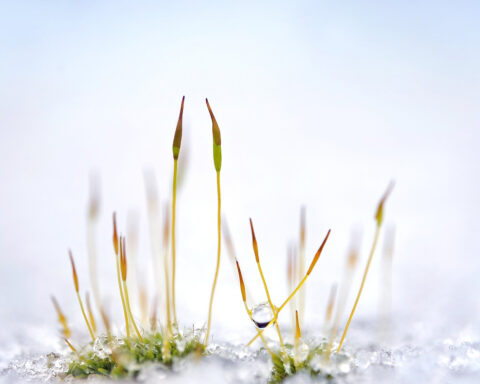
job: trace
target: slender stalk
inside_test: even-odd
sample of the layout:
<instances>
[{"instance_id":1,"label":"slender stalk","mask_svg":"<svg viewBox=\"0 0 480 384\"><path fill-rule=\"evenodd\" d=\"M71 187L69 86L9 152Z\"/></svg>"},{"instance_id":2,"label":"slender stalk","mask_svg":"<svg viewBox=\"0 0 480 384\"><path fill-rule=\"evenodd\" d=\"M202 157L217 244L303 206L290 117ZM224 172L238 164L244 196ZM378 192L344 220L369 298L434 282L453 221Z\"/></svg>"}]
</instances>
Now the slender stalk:
<instances>
[{"instance_id":1,"label":"slender stalk","mask_svg":"<svg viewBox=\"0 0 480 384\"><path fill-rule=\"evenodd\" d=\"M166 207L165 212L164 218L163 233L163 243L164 251L163 255L165 280L166 302L167 328L164 336L163 349L163 355L164 361L169 361L171 357L170 350L170 340L173 335L172 323L171 319L170 284L169 278L168 257L168 246L169 230L168 207ZM176 182L176 176L174 176L174 185ZM176 169L176 163L175 166Z\"/></svg>"},{"instance_id":2,"label":"slender stalk","mask_svg":"<svg viewBox=\"0 0 480 384\"><path fill-rule=\"evenodd\" d=\"M122 303L123 310L126 327L127 338L130 338L130 328L127 309L126 306L125 298L123 290L122 285L120 274L120 267L119 263L118 256L116 258L117 270L117 274L118 286Z\"/></svg>"},{"instance_id":3,"label":"slender stalk","mask_svg":"<svg viewBox=\"0 0 480 384\"><path fill-rule=\"evenodd\" d=\"M64 340L69 347L74 353L78 355L78 352L76 348L71 344L67 338L64 338Z\"/></svg>"},{"instance_id":4,"label":"slender stalk","mask_svg":"<svg viewBox=\"0 0 480 384\"><path fill-rule=\"evenodd\" d=\"M352 319L358 304L368 273L373 256L378 240L380 231L380 227L381 226L377 225L375 233L374 239L365 270L363 276L359 290L353 307L342 335L339 345L336 352L338 353L342 346L349 328Z\"/></svg>"},{"instance_id":5,"label":"slender stalk","mask_svg":"<svg viewBox=\"0 0 480 384\"><path fill-rule=\"evenodd\" d=\"M71 336L71 332L69 327L68 324L67 319L60 307L55 297L51 295L51 299L56 311L59 323L61 324L63 330L63 334L65 338L69 338Z\"/></svg>"},{"instance_id":6,"label":"slender stalk","mask_svg":"<svg viewBox=\"0 0 480 384\"><path fill-rule=\"evenodd\" d=\"M73 256L70 250L69 251L69 255L72 268L73 279L74 281L74 285L77 297L81 310L83 316L88 329L92 339L92 341L95 341L95 336L90 325L84 309L83 303L81 297L79 293L79 285L78 278L73 258Z\"/></svg>"},{"instance_id":7,"label":"slender stalk","mask_svg":"<svg viewBox=\"0 0 480 384\"><path fill-rule=\"evenodd\" d=\"M296 329L294 343L294 354L295 352L294 358L294 362L296 366L298 363L298 351L299 343L301 336L301 332L299 322L298 309L296 312L295 310L296 325Z\"/></svg>"},{"instance_id":8,"label":"slender stalk","mask_svg":"<svg viewBox=\"0 0 480 384\"><path fill-rule=\"evenodd\" d=\"M206 334L204 344L206 346L208 342L210 331L213 300L219 271L221 251L221 201L220 178L220 173L222 161L221 142L221 136L219 127L212 110L207 99L206 100L207 107L212 121L213 151L213 157L216 175L218 209L217 216L217 236L218 240L217 253L217 261L214 279L210 299Z\"/></svg>"},{"instance_id":9,"label":"slender stalk","mask_svg":"<svg viewBox=\"0 0 480 384\"><path fill-rule=\"evenodd\" d=\"M251 340L249 342L246 346L250 346L263 332L266 329L274 322L277 320L278 315L281 311L289 302L301 288L306 281L308 277L311 273L319 258L327 241L330 234L331 230L328 230L327 234L319 249L317 251L304 278L302 279L295 289L287 298L277 310L276 314L274 317L267 325L264 329L260 330L258 334Z\"/></svg>"},{"instance_id":10,"label":"slender stalk","mask_svg":"<svg viewBox=\"0 0 480 384\"><path fill-rule=\"evenodd\" d=\"M130 329L128 315L125 300L124 293L122 287L122 282L121 275L119 246L121 246L118 238L117 231L116 219L116 215L114 212L113 217L113 241L115 253L116 264L117 276L118 288L120 293L125 321L126 327L127 338L130 338Z\"/></svg>"},{"instance_id":11,"label":"slender stalk","mask_svg":"<svg viewBox=\"0 0 480 384\"><path fill-rule=\"evenodd\" d=\"M256 260L257 265L264 287L267 297L270 306L274 315L277 316L275 307L271 299L266 281L260 263L258 250L258 246L253 226L252 220L250 218L250 223L252 238L252 243ZM279 322L275 322L276 328L283 354L286 356L286 351L283 340L278 323Z\"/></svg>"},{"instance_id":12,"label":"slender stalk","mask_svg":"<svg viewBox=\"0 0 480 384\"><path fill-rule=\"evenodd\" d=\"M175 239L176 217L176 197L177 179L178 159L174 159L173 187L172 200L172 225L171 232L172 254L172 300L173 318L175 323L177 323L176 306L175 292L176 262L176 244Z\"/></svg>"},{"instance_id":13,"label":"slender stalk","mask_svg":"<svg viewBox=\"0 0 480 384\"><path fill-rule=\"evenodd\" d=\"M125 301L130 318L131 322L140 341L143 342L143 339L135 322L131 309L128 291L127 280L127 262L126 255L125 236L121 241L121 245L120 249L121 257L121 267L123 286L125 298Z\"/></svg>"},{"instance_id":14,"label":"slender stalk","mask_svg":"<svg viewBox=\"0 0 480 384\"><path fill-rule=\"evenodd\" d=\"M81 310L82 314L87 326L93 342L94 340L95 342L95 336L87 317L83 304L81 297L78 291L76 293Z\"/></svg>"},{"instance_id":15,"label":"slender stalk","mask_svg":"<svg viewBox=\"0 0 480 384\"><path fill-rule=\"evenodd\" d=\"M338 347L336 352L338 353L342 346L349 328L352 319L359 301L368 273L373 256L377 245L381 227L383 219L383 214L384 206L385 202L394 186L393 182L391 182L379 203L375 214L376 226L375 234L373 242L367 263L356 299L348 320L343 333Z\"/></svg>"},{"instance_id":16,"label":"slender stalk","mask_svg":"<svg viewBox=\"0 0 480 384\"><path fill-rule=\"evenodd\" d=\"M125 293L125 299L127 307L130 317L132 323L136 333L140 341L143 342L143 339L135 322L134 319L131 309L129 299L128 289L126 281L123 281L123 285Z\"/></svg>"},{"instance_id":17,"label":"slender stalk","mask_svg":"<svg viewBox=\"0 0 480 384\"><path fill-rule=\"evenodd\" d=\"M215 290L218 277L219 268L220 264L221 246L221 201L220 178L220 171L217 171L217 198L218 202L217 219L217 236L218 240L217 245L217 261L214 279L210 298L209 305L209 311L208 316L207 329L204 344L207 345L209 337L210 331L212 313L212 309Z\"/></svg>"},{"instance_id":18,"label":"slender stalk","mask_svg":"<svg viewBox=\"0 0 480 384\"><path fill-rule=\"evenodd\" d=\"M341 318L343 315L346 303L351 286L354 273L357 265L358 265L359 251L359 242L358 238L355 234L352 237L351 245L347 257L344 273L339 291L335 314L333 324L330 330L329 341L326 356L326 360L329 359L333 344L337 334Z\"/></svg>"},{"instance_id":19,"label":"slender stalk","mask_svg":"<svg viewBox=\"0 0 480 384\"><path fill-rule=\"evenodd\" d=\"M237 268L242 297L245 309L251 321L253 322L252 311L248 308L247 301L246 290L241 271L239 264L237 260L235 260ZM260 337L263 344L265 348L270 354L273 359L274 355L271 350L268 346L266 341L263 335L260 334Z\"/></svg>"},{"instance_id":20,"label":"slender stalk","mask_svg":"<svg viewBox=\"0 0 480 384\"><path fill-rule=\"evenodd\" d=\"M276 321L278 316L281 311L285 306L295 295L303 285L306 281L309 275L307 273L297 286L294 291L290 294L280 307L278 307L276 313L274 317L267 325L264 329L260 330L258 334L251 340L249 342L246 346L250 346L263 332L265 328L266 330L270 325Z\"/></svg>"},{"instance_id":21,"label":"slender stalk","mask_svg":"<svg viewBox=\"0 0 480 384\"><path fill-rule=\"evenodd\" d=\"M86 303L88 315L90 323L91 326L94 333L94 335L97 331L96 322L93 313L90 301L90 296L88 292L86 294Z\"/></svg>"},{"instance_id":22,"label":"slender stalk","mask_svg":"<svg viewBox=\"0 0 480 384\"><path fill-rule=\"evenodd\" d=\"M172 228L171 232L172 252L172 302L174 323L177 323L176 304L175 288L176 266L176 245L175 240L176 220L176 200L177 178L178 158L181 146L183 122L183 113L185 96L183 96L178 120L173 141L172 148L174 163L172 201Z\"/></svg>"}]
</instances>

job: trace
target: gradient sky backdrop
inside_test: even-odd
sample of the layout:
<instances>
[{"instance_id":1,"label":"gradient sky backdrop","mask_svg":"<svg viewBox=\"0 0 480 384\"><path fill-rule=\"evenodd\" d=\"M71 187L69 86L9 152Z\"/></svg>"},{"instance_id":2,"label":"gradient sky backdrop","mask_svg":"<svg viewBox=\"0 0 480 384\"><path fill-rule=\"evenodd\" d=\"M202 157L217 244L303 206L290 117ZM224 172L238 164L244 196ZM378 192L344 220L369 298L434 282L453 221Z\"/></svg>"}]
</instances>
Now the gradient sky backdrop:
<instances>
[{"instance_id":1,"label":"gradient sky backdrop","mask_svg":"<svg viewBox=\"0 0 480 384\"><path fill-rule=\"evenodd\" d=\"M206 320L206 309L215 260L215 176L211 152L211 124L203 99L208 97L222 129L224 206L247 277L256 280L247 218L253 217L266 271L278 302L284 297L285 247L297 237L300 205L307 205L309 260L328 228L333 228L330 243L308 290L323 309L330 284L339 279L351 228L363 227L363 265L372 238L374 208L390 179L397 181L387 209L387 222L397 227L394 286L395 309L404 314L413 311L418 319L449 312L448 319L479 319L477 298L463 294L472 288L478 291L480 214L479 200L480 88L480 5L476 1L368 2L305 1L287 2L165 2L85 1L39 2L0 2L0 219L1 285L0 318L12 321L21 314L53 321L48 295L55 291L66 307L74 305L66 249L71 246L77 256L85 288L88 280L85 253L85 221L89 174L95 169L101 176L102 200L100 234L101 270L109 281L111 268L110 215L116 209L122 226L130 209L137 210L142 223L141 248L145 266L150 260L145 211L143 169L152 169L156 173L162 202L170 198L171 146L181 96L186 94L184 145L190 147L185 185L179 197L178 248L180 297L183 316L201 323ZM238 316L245 326L237 284L224 257L216 306L233 309L217 314L219 320ZM377 299L378 267L374 268L359 313L373 317Z\"/></svg>"}]
</instances>

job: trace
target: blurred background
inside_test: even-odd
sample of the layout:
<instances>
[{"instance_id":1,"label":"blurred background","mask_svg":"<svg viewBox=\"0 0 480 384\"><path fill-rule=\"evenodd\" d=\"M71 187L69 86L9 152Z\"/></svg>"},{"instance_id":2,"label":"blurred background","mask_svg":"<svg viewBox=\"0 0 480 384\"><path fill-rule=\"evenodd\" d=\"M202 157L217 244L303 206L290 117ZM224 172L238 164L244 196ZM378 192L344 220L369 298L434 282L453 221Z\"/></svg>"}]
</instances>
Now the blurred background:
<instances>
[{"instance_id":1,"label":"blurred background","mask_svg":"<svg viewBox=\"0 0 480 384\"><path fill-rule=\"evenodd\" d=\"M3 335L13 335L28 323L56 331L56 318L49 296L54 293L70 319L81 327L81 317L76 305L66 249L71 248L76 258L82 293L89 288L86 236L87 211L92 177L97 179L100 199L97 244L100 292L112 315L121 323L121 306L115 289L111 215L116 210L121 231L126 234L128 216L139 219L138 278L153 287L144 174L155 175L161 210L171 197L172 160L171 147L182 95L186 95L182 150L179 162L186 169L177 202L177 296L179 319L184 325L204 325L216 258L216 190L212 151L211 122L203 99L208 97L221 129L223 156L222 178L223 212L228 222L245 278L256 303L265 300L251 248L249 217L254 221L263 267L274 301L280 304L287 295L286 278L287 246L298 243L301 206L306 206L306 258L309 263L329 227L333 232L307 288L306 321L312 331L321 328L330 286L341 279L352 231L362 231L360 266L352 286L357 288L373 237L375 207L391 179L397 182L384 212L386 225L396 227L393 266L393 311L400 333L418 322L444 336L468 332L478 338L480 251L479 161L480 35L478 3L465 1L379 2L332 1L262 2L128 2L124 1L1 2L0 19L0 319ZM254 331L244 312L234 269L224 251L214 305L213 334L220 329L244 334L245 343ZM358 311L358 320L377 321L381 285L383 234ZM288 312L280 322L288 326Z\"/></svg>"}]
</instances>

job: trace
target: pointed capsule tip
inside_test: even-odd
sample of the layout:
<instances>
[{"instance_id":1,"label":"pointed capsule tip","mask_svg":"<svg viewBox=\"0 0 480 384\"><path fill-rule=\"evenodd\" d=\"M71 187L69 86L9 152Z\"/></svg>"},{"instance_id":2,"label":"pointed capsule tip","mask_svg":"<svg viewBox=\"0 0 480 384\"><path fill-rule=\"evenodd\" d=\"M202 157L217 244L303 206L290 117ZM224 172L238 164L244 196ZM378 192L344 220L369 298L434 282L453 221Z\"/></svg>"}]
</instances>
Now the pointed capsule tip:
<instances>
[{"instance_id":1,"label":"pointed capsule tip","mask_svg":"<svg viewBox=\"0 0 480 384\"><path fill-rule=\"evenodd\" d=\"M57 312L57 314L60 314L61 310L60 312L60 307L57 300L56 299L52 294L50 297L53 304Z\"/></svg>"},{"instance_id":2,"label":"pointed capsule tip","mask_svg":"<svg viewBox=\"0 0 480 384\"><path fill-rule=\"evenodd\" d=\"M213 120L214 118L213 112L211 108L211 107L207 98L204 100L206 100L206 104L209 112L212 118Z\"/></svg>"},{"instance_id":3,"label":"pointed capsule tip","mask_svg":"<svg viewBox=\"0 0 480 384\"><path fill-rule=\"evenodd\" d=\"M211 107L207 98L206 99L206 104L210 115L212 120L212 124L214 125L213 131L214 131L214 138L218 146L221 143L216 140L220 140L219 137L218 138L216 137L215 136L220 136L219 127L218 129L218 124L216 121L216 119L213 113L213 111Z\"/></svg>"},{"instance_id":4,"label":"pointed capsule tip","mask_svg":"<svg viewBox=\"0 0 480 384\"><path fill-rule=\"evenodd\" d=\"M250 227L251 229L252 239L255 240L256 240L255 231L254 232L253 222L251 218L249 218Z\"/></svg>"},{"instance_id":5,"label":"pointed capsule tip","mask_svg":"<svg viewBox=\"0 0 480 384\"><path fill-rule=\"evenodd\" d=\"M307 275L310 275L321 254L326 243L329 237L331 230L332 229L329 229L326 236L323 241L316 253L307 272Z\"/></svg>"},{"instance_id":6,"label":"pointed capsule tip","mask_svg":"<svg viewBox=\"0 0 480 384\"><path fill-rule=\"evenodd\" d=\"M73 257L71 250L69 248L69 256L72 268L72 272L73 276L74 284L76 292L79 292L79 287L78 278L77 274Z\"/></svg>"},{"instance_id":7,"label":"pointed capsule tip","mask_svg":"<svg viewBox=\"0 0 480 384\"><path fill-rule=\"evenodd\" d=\"M116 216L116 212L113 212L113 242L115 254L118 255L119 251L119 245L117 229Z\"/></svg>"},{"instance_id":8,"label":"pointed capsule tip","mask_svg":"<svg viewBox=\"0 0 480 384\"><path fill-rule=\"evenodd\" d=\"M391 180L385 192L379 202L375 215L375 219L377 222L378 227L382 224L383 218L383 209L385 202L391 193L395 185L395 184L394 180Z\"/></svg>"},{"instance_id":9,"label":"pointed capsule tip","mask_svg":"<svg viewBox=\"0 0 480 384\"><path fill-rule=\"evenodd\" d=\"M252 220L250 217L249 222L250 220L250 224L252 239L252 244L254 251L256 262L259 263L258 246L254 229Z\"/></svg>"},{"instance_id":10,"label":"pointed capsule tip","mask_svg":"<svg viewBox=\"0 0 480 384\"><path fill-rule=\"evenodd\" d=\"M295 337L297 340L301 338L301 332L299 324L298 311L298 310L295 311L296 315L296 333Z\"/></svg>"},{"instance_id":11,"label":"pointed capsule tip","mask_svg":"<svg viewBox=\"0 0 480 384\"><path fill-rule=\"evenodd\" d=\"M221 136L220 129L217 122L209 103L207 98L206 101L207 107L212 121L213 147L213 155L215 168L218 173L221 169L222 158L221 147Z\"/></svg>"},{"instance_id":12,"label":"pointed capsule tip","mask_svg":"<svg viewBox=\"0 0 480 384\"><path fill-rule=\"evenodd\" d=\"M122 279L125 283L126 280L127 274L127 267L126 254L125 237L120 236L120 255L121 271Z\"/></svg>"},{"instance_id":13,"label":"pointed capsule tip","mask_svg":"<svg viewBox=\"0 0 480 384\"><path fill-rule=\"evenodd\" d=\"M242 299L245 303L246 301L246 292L244 283L240 267L238 261L239 260L235 260L238 272L240 284L241 289Z\"/></svg>"},{"instance_id":14,"label":"pointed capsule tip","mask_svg":"<svg viewBox=\"0 0 480 384\"><path fill-rule=\"evenodd\" d=\"M180 117L179 119L181 120L183 116L183 112L185 99L185 96L182 97L181 106L180 113Z\"/></svg>"},{"instance_id":15,"label":"pointed capsule tip","mask_svg":"<svg viewBox=\"0 0 480 384\"><path fill-rule=\"evenodd\" d=\"M172 145L173 157L175 160L178 159L179 154L181 145L182 137L182 133L183 115L185 96L182 97L182 98L180 111L178 120L174 135L173 143Z\"/></svg>"}]
</instances>

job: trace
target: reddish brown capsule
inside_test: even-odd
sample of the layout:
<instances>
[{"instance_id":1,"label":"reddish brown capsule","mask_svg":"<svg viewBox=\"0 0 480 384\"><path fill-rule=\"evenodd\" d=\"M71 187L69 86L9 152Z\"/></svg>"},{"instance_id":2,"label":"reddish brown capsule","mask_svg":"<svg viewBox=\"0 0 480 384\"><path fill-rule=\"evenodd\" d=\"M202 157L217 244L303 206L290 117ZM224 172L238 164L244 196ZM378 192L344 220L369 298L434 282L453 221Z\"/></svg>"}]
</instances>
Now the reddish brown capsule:
<instances>
[{"instance_id":1,"label":"reddish brown capsule","mask_svg":"<svg viewBox=\"0 0 480 384\"><path fill-rule=\"evenodd\" d=\"M208 101L206 98L206 102L209 113L211 117L212 123L212 132L214 141L217 146L221 146L221 136L219 127L215 117Z\"/></svg>"},{"instance_id":2,"label":"reddish brown capsule","mask_svg":"<svg viewBox=\"0 0 480 384\"><path fill-rule=\"evenodd\" d=\"M117 232L116 215L115 211L113 214L113 244L115 252L115 253L118 257L119 251L119 244Z\"/></svg>"},{"instance_id":3,"label":"reddish brown capsule","mask_svg":"<svg viewBox=\"0 0 480 384\"><path fill-rule=\"evenodd\" d=\"M250 223L252 238L252 243L256 260L257 263L259 263L258 246L254 230L252 220L250 217Z\"/></svg>"},{"instance_id":4,"label":"reddish brown capsule","mask_svg":"<svg viewBox=\"0 0 480 384\"><path fill-rule=\"evenodd\" d=\"M181 145L182 135L182 127L183 113L185 96L182 97L181 107L177 124L174 136L172 148L173 152L173 155L174 159L178 159L179 154Z\"/></svg>"},{"instance_id":5,"label":"reddish brown capsule","mask_svg":"<svg viewBox=\"0 0 480 384\"><path fill-rule=\"evenodd\" d=\"M219 127L209 103L207 98L206 100L207 107L211 117L212 123L213 145L213 155L215 168L217 172L220 172L222 163L221 140L221 136Z\"/></svg>"},{"instance_id":6,"label":"reddish brown capsule","mask_svg":"<svg viewBox=\"0 0 480 384\"><path fill-rule=\"evenodd\" d=\"M75 265L72 254L71 250L69 250L69 255L71 263L73 276L74 284L76 292L79 292L79 287L78 278L76 270Z\"/></svg>"},{"instance_id":7,"label":"reddish brown capsule","mask_svg":"<svg viewBox=\"0 0 480 384\"><path fill-rule=\"evenodd\" d=\"M309 275L313 269L321 254L328 238L330 234L331 230L329 229L325 238L314 257L310 266L307 272L307 275Z\"/></svg>"},{"instance_id":8,"label":"reddish brown capsule","mask_svg":"<svg viewBox=\"0 0 480 384\"><path fill-rule=\"evenodd\" d=\"M127 265L126 254L125 237L121 237L120 240L120 258L121 266L122 280L126 282L127 274Z\"/></svg>"},{"instance_id":9,"label":"reddish brown capsule","mask_svg":"<svg viewBox=\"0 0 480 384\"><path fill-rule=\"evenodd\" d=\"M244 283L240 267L238 261L236 261L236 264L239 276L241 291L243 301L246 302L246 292Z\"/></svg>"}]
</instances>

